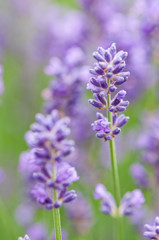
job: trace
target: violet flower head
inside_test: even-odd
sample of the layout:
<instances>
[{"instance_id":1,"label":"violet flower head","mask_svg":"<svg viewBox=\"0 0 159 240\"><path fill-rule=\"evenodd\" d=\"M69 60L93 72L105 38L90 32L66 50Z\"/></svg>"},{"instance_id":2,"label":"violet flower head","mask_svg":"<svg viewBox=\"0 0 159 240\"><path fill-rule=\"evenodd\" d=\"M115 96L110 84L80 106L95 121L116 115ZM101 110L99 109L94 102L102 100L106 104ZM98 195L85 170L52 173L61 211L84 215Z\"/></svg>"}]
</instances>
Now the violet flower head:
<instances>
[{"instance_id":1,"label":"violet flower head","mask_svg":"<svg viewBox=\"0 0 159 240\"><path fill-rule=\"evenodd\" d=\"M93 55L97 62L94 66L94 69L90 69L90 73L94 75L90 79L86 89L90 89L93 93L94 99L89 99L89 103L100 110L107 109L107 116L110 111L113 119L113 123L108 122L108 120L101 114L97 113L98 120L92 124L94 130L98 132L96 136L100 138L104 138L106 140L110 140L121 132L121 127L127 123L130 117L125 117L125 115L120 113L125 111L128 105L129 105L129 101L125 101L124 99L126 95L126 91L122 90L118 91L112 98L112 94L117 90L117 86L127 81L130 72L124 72L123 70L126 65L125 60L127 57L127 52L121 51L117 52L114 42L109 49L105 50L101 46Z\"/></svg>"},{"instance_id":2,"label":"violet flower head","mask_svg":"<svg viewBox=\"0 0 159 240\"><path fill-rule=\"evenodd\" d=\"M119 211L121 215L126 215L126 216L128 215L129 216L133 214L134 209L139 209L145 201L144 197L142 193L139 189L137 189L131 192L128 192L126 193L121 201Z\"/></svg>"},{"instance_id":3,"label":"violet flower head","mask_svg":"<svg viewBox=\"0 0 159 240\"><path fill-rule=\"evenodd\" d=\"M105 138L103 139L108 140L112 139L111 130L109 126L110 124L110 122L108 122L107 118L104 117L103 114L99 113L95 114L97 115L98 120L97 120L93 123L92 124L92 128L94 131L98 131L97 132L96 136L99 138Z\"/></svg>"},{"instance_id":4,"label":"violet flower head","mask_svg":"<svg viewBox=\"0 0 159 240\"><path fill-rule=\"evenodd\" d=\"M128 77L130 73L128 72L123 72L123 68L124 69L126 65L125 60L127 58L128 54L127 52L121 51L117 52L115 43L113 43L109 49L105 50L101 47L99 47L97 51L93 53L93 57L98 61L94 65L94 69L90 69L90 73L94 75L90 80L87 86L87 89L91 89L93 93L99 93L106 90L112 92L116 91L116 85L120 85L126 81L127 81ZM108 79L110 79L110 84L108 84Z\"/></svg>"},{"instance_id":5,"label":"violet flower head","mask_svg":"<svg viewBox=\"0 0 159 240\"><path fill-rule=\"evenodd\" d=\"M103 114L97 112L97 114L96 115L98 120L97 120L93 123L92 124L92 129L97 132L96 136L99 138L103 138L106 140L104 141L110 140L121 132L121 127L126 124L129 118L130 117L126 117L122 114L117 117L117 116L115 113L113 117L113 122L112 129L110 129L110 124L111 124L106 117L105 118Z\"/></svg>"},{"instance_id":6,"label":"violet flower head","mask_svg":"<svg viewBox=\"0 0 159 240\"><path fill-rule=\"evenodd\" d=\"M121 201L119 208L118 208L114 199L114 198L111 193L107 192L107 191L104 185L100 184L98 184L95 189L94 197L97 201L97 199L101 199L102 200L101 205L101 212L115 217L120 215L121 216L125 215L126 216L131 216L134 212L136 209L140 209L145 200L143 195L141 191L137 189L131 192L128 192L126 193Z\"/></svg>"},{"instance_id":7,"label":"violet flower head","mask_svg":"<svg viewBox=\"0 0 159 240\"><path fill-rule=\"evenodd\" d=\"M28 227L30 228L27 229L28 235L29 235L31 239L36 240L46 240L47 238L48 232L45 226L46 225L44 225L41 223L38 223L34 224Z\"/></svg>"},{"instance_id":8,"label":"violet flower head","mask_svg":"<svg viewBox=\"0 0 159 240\"><path fill-rule=\"evenodd\" d=\"M136 163L132 165L130 171L133 178L136 184L144 188L147 188L149 184L149 181L147 172L145 168L142 164L138 163Z\"/></svg>"},{"instance_id":9,"label":"violet flower head","mask_svg":"<svg viewBox=\"0 0 159 240\"><path fill-rule=\"evenodd\" d=\"M70 133L69 123L69 119L66 117L60 118L59 112L57 110L53 110L49 115L45 116L41 114L37 114L36 117L37 122L31 125L31 130L26 135L26 139L31 149L31 150L21 155L20 167L23 172L29 176L33 185L31 192L32 197L40 204L44 206L48 210L60 207L64 203L69 202L76 198L76 192L72 190L67 191L68 186L70 186L72 182L77 181L79 178L75 169L68 163L63 161L65 157L69 155L73 151L74 147L74 141L66 139ZM55 202L53 199L53 192L55 189L57 192L57 199Z\"/></svg>"},{"instance_id":10,"label":"violet flower head","mask_svg":"<svg viewBox=\"0 0 159 240\"><path fill-rule=\"evenodd\" d=\"M18 240L31 240L28 235L25 235L24 238L20 237L19 236Z\"/></svg>"},{"instance_id":11,"label":"violet flower head","mask_svg":"<svg viewBox=\"0 0 159 240\"><path fill-rule=\"evenodd\" d=\"M34 209L33 205L29 202L25 203L27 202L25 202L23 203L18 206L17 207L14 214L15 216L15 218L19 225L23 226L27 226L31 223L32 223L34 216L35 209ZM24 217L25 215L25 219Z\"/></svg>"},{"instance_id":12,"label":"violet flower head","mask_svg":"<svg viewBox=\"0 0 159 240\"><path fill-rule=\"evenodd\" d=\"M45 72L47 75L54 76L54 80L51 83L49 88L43 91L43 97L46 101L45 106L45 112L50 113L53 109L57 109L63 112L67 115L72 115L76 110L76 106L82 94L83 87L88 76L88 69L82 65L84 61L84 54L82 50L78 47L71 47L67 52L63 60L54 57L50 61L49 65L45 68Z\"/></svg>"},{"instance_id":13,"label":"violet flower head","mask_svg":"<svg viewBox=\"0 0 159 240\"><path fill-rule=\"evenodd\" d=\"M152 226L148 224L145 224L144 229L145 229L144 234L145 237L149 239L156 240L158 240L159 238L159 217L156 217L155 220L154 225Z\"/></svg>"},{"instance_id":14,"label":"violet flower head","mask_svg":"<svg viewBox=\"0 0 159 240\"><path fill-rule=\"evenodd\" d=\"M116 204L114 198L111 194L111 193L108 192L103 184L97 184L95 189L94 196L94 197L96 200L100 199L102 200L101 205L101 212L105 213L106 214L114 216L116 213Z\"/></svg>"},{"instance_id":15,"label":"violet flower head","mask_svg":"<svg viewBox=\"0 0 159 240\"><path fill-rule=\"evenodd\" d=\"M78 233L84 233L91 229L92 224L93 226L92 214L92 210L89 202L85 197L80 194L74 201L66 206L67 214L71 221L71 223L73 227L76 231Z\"/></svg>"},{"instance_id":16,"label":"violet flower head","mask_svg":"<svg viewBox=\"0 0 159 240\"><path fill-rule=\"evenodd\" d=\"M60 119L60 118L59 114L57 110L53 110L49 115L45 116L42 114L37 114L36 116L36 120L37 122L31 125L31 131L27 132L26 136L26 140L28 144L31 148L35 150L35 155L36 155L39 162L40 163L47 159L48 160L53 157L51 155L51 149L54 153L54 160L59 161L64 157L70 154L74 149L74 142L71 140L66 140L66 137L70 134L70 130L69 125L70 121L69 118L65 117Z\"/></svg>"}]
</instances>

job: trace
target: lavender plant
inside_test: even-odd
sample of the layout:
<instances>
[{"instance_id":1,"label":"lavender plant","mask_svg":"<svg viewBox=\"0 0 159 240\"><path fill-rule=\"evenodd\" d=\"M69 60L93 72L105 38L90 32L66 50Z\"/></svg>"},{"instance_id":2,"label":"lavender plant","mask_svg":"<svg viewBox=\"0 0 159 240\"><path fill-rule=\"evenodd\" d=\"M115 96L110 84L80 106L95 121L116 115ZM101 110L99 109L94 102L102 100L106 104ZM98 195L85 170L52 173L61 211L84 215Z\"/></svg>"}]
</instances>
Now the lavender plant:
<instances>
[{"instance_id":1,"label":"lavender plant","mask_svg":"<svg viewBox=\"0 0 159 240\"><path fill-rule=\"evenodd\" d=\"M127 192L121 201L120 186L117 162L116 155L114 138L121 132L121 127L125 125L129 119L129 117L127 117L123 114L121 112L125 111L130 102L124 100L127 91L121 90L113 97L113 93L117 90L117 87L127 81L130 72L123 71L126 65L125 61L127 57L128 53L123 51L117 52L115 42L106 50L101 47L99 47L97 51L93 53L93 57L98 61L94 65L94 69L91 69L90 72L94 77L91 77L87 86L87 89L90 89L93 93L94 99L90 99L89 103L99 110L106 110L107 114L107 118L101 113L97 113L97 120L92 125L93 130L97 132L96 136L99 138L103 138L105 141L109 141L110 154L113 176L115 198L110 194L102 184L97 185L95 190L94 199L102 199L101 211L119 219L119 225L120 223L120 217L124 215L131 215L135 208L140 208L144 201L144 196L140 190L135 190L132 192ZM121 224L118 229L118 238L123 239L122 233Z\"/></svg>"},{"instance_id":2,"label":"lavender plant","mask_svg":"<svg viewBox=\"0 0 159 240\"><path fill-rule=\"evenodd\" d=\"M32 178L33 186L31 193L33 197L39 204L43 206L48 210L53 209L53 213L56 239L59 240L61 239L61 230L60 213L59 209L63 203L69 202L76 198L76 193L73 189L68 191L68 187L70 186L72 182L76 181L80 178L77 175L76 170L67 162L63 161L65 157L70 155L74 148L74 142L65 138L70 134L69 123L69 118L66 117L60 118L59 112L57 110L53 110L49 115L45 116L41 114L36 114L36 123L31 125L31 129L26 135L26 140L31 149L27 154L27 159L31 158L31 162L28 161L28 168Z\"/></svg>"}]
</instances>

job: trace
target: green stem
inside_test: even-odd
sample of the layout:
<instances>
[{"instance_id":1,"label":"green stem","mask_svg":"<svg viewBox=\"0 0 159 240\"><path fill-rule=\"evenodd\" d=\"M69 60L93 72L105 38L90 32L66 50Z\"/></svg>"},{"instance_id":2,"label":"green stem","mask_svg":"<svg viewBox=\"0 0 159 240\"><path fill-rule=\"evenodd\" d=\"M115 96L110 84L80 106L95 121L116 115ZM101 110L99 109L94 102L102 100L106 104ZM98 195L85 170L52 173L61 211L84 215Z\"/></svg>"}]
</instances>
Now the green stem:
<instances>
[{"instance_id":1,"label":"green stem","mask_svg":"<svg viewBox=\"0 0 159 240\"><path fill-rule=\"evenodd\" d=\"M60 213L60 209L58 208L54 208L53 211L54 226L55 232L56 240L62 240L61 231L61 226ZM53 199L55 203L58 199L58 197L57 190L53 190ZM53 170L53 179L56 179L56 168L54 165Z\"/></svg>"},{"instance_id":2,"label":"green stem","mask_svg":"<svg viewBox=\"0 0 159 240\"><path fill-rule=\"evenodd\" d=\"M121 196L120 191L120 183L119 179L118 168L116 156L115 144L114 137L113 139L109 141L110 155L112 170L113 174L114 190L115 197L117 205L118 208L120 205ZM122 235L122 220L120 216L118 216L117 222L118 220L117 227L117 237L119 240L123 240ZM107 117L108 115L108 120L111 124L110 125L111 131L113 127L113 122L112 113L108 111L106 112L108 112ZM111 104L111 96L109 93L107 96L107 103L108 109ZM109 79L108 84L110 84L110 80Z\"/></svg>"},{"instance_id":3,"label":"green stem","mask_svg":"<svg viewBox=\"0 0 159 240\"><path fill-rule=\"evenodd\" d=\"M120 205L120 186L118 170L116 155L115 144L114 137L113 139L109 141L110 154L112 169L113 173L114 187L115 198L118 206ZM112 129L113 121L112 117L112 113L108 111L108 121L111 122L110 128ZM108 109L111 104L111 98L110 94L108 94L107 99Z\"/></svg>"}]
</instances>

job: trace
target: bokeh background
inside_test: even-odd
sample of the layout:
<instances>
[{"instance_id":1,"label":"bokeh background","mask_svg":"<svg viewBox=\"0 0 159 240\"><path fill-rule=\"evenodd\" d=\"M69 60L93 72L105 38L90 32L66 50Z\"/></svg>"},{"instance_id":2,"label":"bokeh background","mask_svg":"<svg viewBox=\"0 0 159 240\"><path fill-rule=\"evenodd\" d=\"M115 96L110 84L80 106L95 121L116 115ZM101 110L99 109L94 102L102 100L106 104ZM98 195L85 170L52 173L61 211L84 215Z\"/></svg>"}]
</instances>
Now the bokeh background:
<instances>
[{"instance_id":1,"label":"bokeh background","mask_svg":"<svg viewBox=\"0 0 159 240\"><path fill-rule=\"evenodd\" d=\"M131 163L140 162L142 157L141 150L137 145L137 140L142 133L147 130L144 121L158 112L159 96L158 92L159 86L159 77L158 73L159 65L159 4L158 0L138 0L134 1L86 0L77 1L73 0L24 0L0 0L0 63L3 67L4 91L0 98L0 168L3 173L2 182L0 182L0 239L11 240L22 236L27 232L33 232L34 240L52 239L53 225L52 213L39 207L27 200L26 185L22 175L19 171L19 157L22 152L28 149L23 136L35 118L36 113L43 111L44 100L42 96L42 90L48 88L51 78L43 72L51 57L58 57L63 61L69 50L74 47L78 47L83 51L84 57L82 64L86 69L93 64L92 52L99 46L107 48L112 42L116 42L118 50L123 49L129 53L126 69L131 72L130 78L124 86L128 93L127 97L131 103L125 114L131 118L122 131L122 135L118 136L116 142L122 195L126 192L135 189L136 185L130 173ZM95 119L95 112L87 102L92 93L86 90L89 74L85 74L81 83L82 95L79 100L79 110L83 115L81 121L85 122L84 129L80 128L80 121L74 123L74 128L79 129L76 143L78 152L74 162L81 178L73 187L78 191L79 197L74 204L62 209L62 227L69 240L94 240L115 239L113 224L114 220L100 212L100 203L93 199L94 186L99 182L106 184L108 190L113 193L112 174L109 159L109 150L107 144L96 138L91 128L91 124ZM124 232L129 240L142 239L141 231L127 217L124 221ZM146 200L145 207L153 209L154 205L155 192L143 189ZM24 218L28 220L26 224Z\"/></svg>"}]
</instances>

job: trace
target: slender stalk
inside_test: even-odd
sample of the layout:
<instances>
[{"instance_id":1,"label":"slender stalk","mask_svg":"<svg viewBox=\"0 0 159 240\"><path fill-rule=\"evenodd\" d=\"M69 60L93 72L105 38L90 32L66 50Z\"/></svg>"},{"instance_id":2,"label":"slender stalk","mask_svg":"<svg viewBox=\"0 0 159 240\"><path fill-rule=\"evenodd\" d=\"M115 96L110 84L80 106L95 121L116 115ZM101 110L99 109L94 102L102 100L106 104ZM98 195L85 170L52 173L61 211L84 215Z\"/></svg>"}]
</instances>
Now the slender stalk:
<instances>
[{"instance_id":1,"label":"slender stalk","mask_svg":"<svg viewBox=\"0 0 159 240\"><path fill-rule=\"evenodd\" d=\"M109 141L110 154L112 169L113 173L114 187L114 191L117 204L119 207L120 201L120 186L118 170L117 161L116 156L115 143L114 139L113 139ZM111 122L110 128L112 129L113 121L112 117L112 113L108 111L108 121ZM111 98L110 94L108 94L107 99L108 108L111 104Z\"/></svg>"},{"instance_id":2,"label":"slender stalk","mask_svg":"<svg viewBox=\"0 0 159 240\"><path fill-rule=\"evenodd\" d=\"M119 179L118 168L116 156L115 143L114 139L113 139L109 141L110 155L112 170L113 174L114 190L115 197L117 205L117 207L119 207L121 198L120 189L120 183ZM117 223L117 237L119 240L123 240L122 233L122 220L120 216L118 216ZM107 110L108 114L107 113L108 120L111 124L110 125L111 130L113 126L113 122L112 113L108 111ZM107 99L107 103L108 109L111 104L111 96L112 95L108 94ZM110 80L108 80L108 84L110 84Z\"/></svg>"},{"instance_id":3,"label":"slender stalk","mask_svg":"<svg viewBox=\"0 0 159 240\"><path fill-rule=\"evenodd\" d=\"M53 211L54 226L55 232L56 240L62 240L61 230L61 226L60 213L60 209L58 208L54 208ZM57 191L58 190L53 190L53 198L54 202L56 202L58 198ZM56 169L54 165L53 170L53 179L56 179Z\"/></svg>"}]
</instances>

